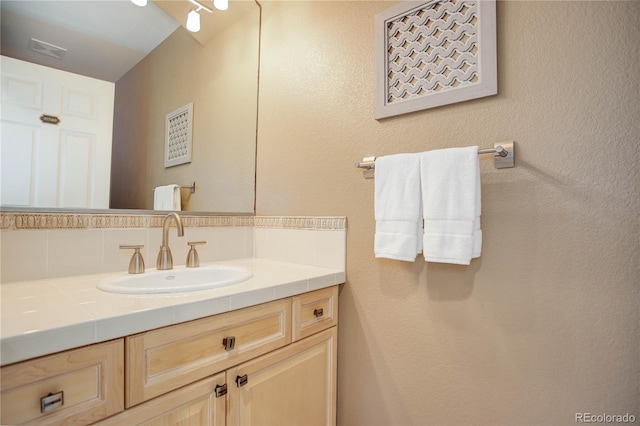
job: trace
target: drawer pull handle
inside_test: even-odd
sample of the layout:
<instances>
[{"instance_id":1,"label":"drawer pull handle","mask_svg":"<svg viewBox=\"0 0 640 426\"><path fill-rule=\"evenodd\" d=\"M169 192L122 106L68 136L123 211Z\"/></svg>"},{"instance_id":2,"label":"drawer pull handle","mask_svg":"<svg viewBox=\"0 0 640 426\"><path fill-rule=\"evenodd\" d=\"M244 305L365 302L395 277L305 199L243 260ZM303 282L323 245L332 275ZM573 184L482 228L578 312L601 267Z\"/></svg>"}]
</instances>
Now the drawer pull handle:
<instances>
[{"instance_id":1,"label":"drawer pull handle","mask_svg":"<svg viewBox=\"0 0 640 426\"><path fill-rule=\"evenodd\" d=\"M215 390L214 388L215 395L216 397L220 397L226 395L227 393L227 385L226 383L222 385L216 385Z\"/></svg>"},{"instance_id":2,"label":"drawer pull handle","mask_svg":"<svg viewBox=\"0 0 640 426\"><path fill-rule=\"evenodd\" d=\"M247 384L248 382L248 377L245 373L245 375L236 377L236 381L237 387L241 387Z\"/></svg>"},{"instance_id":3,"label":"drawer pull handle","mask_svg":"<svg viewBox=\"0 0 640 426\"><path fill-rule=\"evenodd\" d=\"M63 391L61 391L55 394L50 393L46 396L41 398L41 413L45 413L60 407L62 407L64 402Z\"/></svg>"},{"instance_id":4,"label":"drawer pull handle","mask_svg":"<svg viewBox=\"0 0 640 426\"><path fill-rule=\"evenodd\" d=\"M234 349L235 345L235 336L224 337L222 343L226 351L230 351L230 350Z\"/></svg>"},{"instance_id":5,"label":"drawer pull handle","mask_svg":"<svg viewBox=\"0 0 640 426\"><path fill-rule=\"evenodd\" d=\"M314 309L313 313L316 318L318 318L323 316L323 309L321 308L316 308L318 309Z\"/></svg>"}]
</instances>

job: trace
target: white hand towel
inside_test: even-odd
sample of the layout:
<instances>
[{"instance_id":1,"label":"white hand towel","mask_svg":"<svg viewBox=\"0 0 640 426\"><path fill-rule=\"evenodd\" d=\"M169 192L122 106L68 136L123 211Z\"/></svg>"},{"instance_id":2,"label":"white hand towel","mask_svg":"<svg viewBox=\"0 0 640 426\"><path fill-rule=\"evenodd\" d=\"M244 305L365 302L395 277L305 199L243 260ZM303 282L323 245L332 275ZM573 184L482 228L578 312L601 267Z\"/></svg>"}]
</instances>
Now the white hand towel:
<instances>
[{"instance_id":1,"label":"white hand towel","mask_svg":"<svg viewBox=\"0 0 640 426\"><path fill-rule=\"evenodd\" d=\"M473 147L435 150L422 153L420 160L424 225L424 257L426 261L469 265L472 258L480 257L483 237L480 228L481 199L480 194L480 177L478 147Z\"/></svg>"},{"instance_id":2,"label":"white hand towel","mask_svg":"<svg viewBox=\"0 0 640 426\"><path fill-rule=\"evenodd\" d=\"M161 186L154 188L154 210L177 211L181 211L181 201L180 186L175 184L171 184L169 185Z\"/></svg>"},{"instance_id":3,"label":"white hand towel","mask_svg":"<svg viewBox=\"0 0 640 426\"><path fill-rule=\"evenodd\" d=\"M375 162L375 192L374 209L376 224L376 229L374 247L375 257L407 261L415 261L416 255L422 251L422 222L420 182L420 158L418 154L398 154L377 158Z\"/></svg>"}]
</instances>

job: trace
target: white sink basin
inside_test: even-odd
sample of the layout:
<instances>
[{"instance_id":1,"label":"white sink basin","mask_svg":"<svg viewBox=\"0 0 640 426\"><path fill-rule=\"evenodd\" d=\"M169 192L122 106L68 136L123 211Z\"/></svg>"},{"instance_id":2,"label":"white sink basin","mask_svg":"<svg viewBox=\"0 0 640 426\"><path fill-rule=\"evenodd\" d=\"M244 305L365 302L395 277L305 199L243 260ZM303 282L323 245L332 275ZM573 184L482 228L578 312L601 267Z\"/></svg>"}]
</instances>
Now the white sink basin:
<instances>
[{"instance_id":1,"label":"white sink basin","mask_svg":"<svg viewBox=\"0 0 640 426\"><path fill-rule=\"evenodd\" d=\"M131 274L110 276L100 280L97 286L100 290L117 293L134 294L169 293L187 292L222 287L239 283L247 280L253 276L252 272L245 267L222 266L209 266L194 268L175 268L171 270L161 270L151 269L142 274Z\"/></svg>"}]
</instances>

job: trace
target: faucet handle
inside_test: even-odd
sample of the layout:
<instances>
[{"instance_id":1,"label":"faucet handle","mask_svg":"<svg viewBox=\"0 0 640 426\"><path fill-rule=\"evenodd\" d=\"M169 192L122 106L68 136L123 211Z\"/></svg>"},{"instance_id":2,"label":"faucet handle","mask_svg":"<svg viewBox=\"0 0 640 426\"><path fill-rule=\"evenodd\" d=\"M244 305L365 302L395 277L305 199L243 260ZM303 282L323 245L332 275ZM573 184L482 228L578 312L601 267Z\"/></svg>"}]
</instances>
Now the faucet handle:
<instances>
[{"instance_id":1,"label":"faucet handle","mask_svg":"<svg viewBox=\"0 0 640 426\"><path fill-rule=\"evenodd\" d=\"M140 251L140 249L144 247L144 245L119 245L120 249L133 249L135 250L130 261L128 273L131 274L137 274L144 273L145 271L144 259Z\"/></svg>"},{"instance_id":2,"label":"faucet handle","mask_svg":"<svg viewBox=\"0 0 640 426\"><path fill-rule=\"evenodd\" d=\"M187 257L186 266L188 268L192 268L199 267L199 257L195 247L197 245L202 245L206 244L206 241L191 241L187 243L190 247Z\"/></svg>"}]
</instances>

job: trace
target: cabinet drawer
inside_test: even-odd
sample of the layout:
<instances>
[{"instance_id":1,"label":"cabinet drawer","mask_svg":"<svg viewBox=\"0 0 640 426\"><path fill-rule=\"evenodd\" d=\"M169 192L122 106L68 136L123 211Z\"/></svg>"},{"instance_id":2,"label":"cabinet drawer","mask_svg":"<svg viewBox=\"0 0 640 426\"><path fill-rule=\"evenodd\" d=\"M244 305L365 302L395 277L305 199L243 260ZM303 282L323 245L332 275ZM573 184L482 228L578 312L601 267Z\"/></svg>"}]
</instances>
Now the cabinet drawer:
<instances>
[{"instance_id":1,"label":"cabinet drawer","mask_svg":"<svg viewBox=\"0 0 640 426\"><path fill-rule=\"evenodd\" d=\"M331 287L295 296L293 298L293 342L301 339L333 326L338 324L338 286Z\"/></svg>"},{"instance_id":2,"label":"cabinet drawer","mask_svg":"<svg viewBox=\"0 0 640 426\"><path fill-rule=\"evenodd\" d=\"M4 367L0 370L1 378L1 424L12 424L34 423L46 425L55 424L71 424L78 425L89 424L117 413L124 409L124 348L123 338L115 341L80 348ZM53 396L44 400L49 394Z\"/></svg>"},{"instance_id":3,"label":"cabinet drawer","mask_svg":"<svg viewBox=\"0 0 640 426\"><path fill-rule=\"evenodd\" d=\"M126 406L130 407L157 396L221 371L231 366L291 343L290 319L291 305L289 298L168 327L132 336L126 338L127 359L126 368L127 389Z\"/></svg>"}]
</instances>

